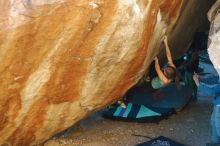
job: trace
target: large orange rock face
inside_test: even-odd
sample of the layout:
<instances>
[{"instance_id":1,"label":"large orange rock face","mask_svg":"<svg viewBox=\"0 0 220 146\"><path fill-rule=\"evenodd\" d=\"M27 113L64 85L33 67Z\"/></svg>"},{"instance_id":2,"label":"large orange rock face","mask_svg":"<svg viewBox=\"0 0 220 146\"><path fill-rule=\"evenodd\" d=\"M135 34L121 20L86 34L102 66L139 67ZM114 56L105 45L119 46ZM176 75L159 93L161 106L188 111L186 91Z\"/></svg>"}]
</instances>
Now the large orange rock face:
<instances>
[{"instance_id":1,"label":"large orange rock face","mask_svg":"<svg viewBox=\"0 0 220 146\"><path fill-rule=\"evenodd\" d=\"M211 1L192 0L188 1L182 0L32 0L0 0L0 92L0 144L18 145L19 146L39 144L49 138L54 134L70 126L91 113L119 98L132 86L139 80L154 58L160 50L161 43L165 34L169 36L172 48L177 48L179 44L183 47L172 51L179 52L188 46L194 33L198 27L201 19L205 20L205 14L211 4Z\"/></svg>"}]
</instances>

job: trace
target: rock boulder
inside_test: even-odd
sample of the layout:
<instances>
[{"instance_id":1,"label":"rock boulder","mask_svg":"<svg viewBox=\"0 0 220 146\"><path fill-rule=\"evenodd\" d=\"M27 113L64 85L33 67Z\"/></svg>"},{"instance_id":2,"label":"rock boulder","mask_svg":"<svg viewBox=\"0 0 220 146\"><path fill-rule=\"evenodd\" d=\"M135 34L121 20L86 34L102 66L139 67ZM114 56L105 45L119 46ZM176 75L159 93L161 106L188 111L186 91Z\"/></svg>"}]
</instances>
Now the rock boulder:
<instances>
[{"instance_id":1,"label":"rock boulder","mask_svg":"<svg viewBox=\"0 0 220 146\"><path fill-rule=\"evenodd\" d=\"M6 144L20 146L32 145L42 143L56 133L69 127L92 112L96 111L108 104L119 98L142 77L144 73L155 56L161 51L164 35L168 35L169 41L173 54L179 55L186 50L190 43L196 30L205 23L206 13L213 2L209 0L105 0L0 0L0 7L0 118L0 145Z\"/></svg>"}]
</instances>

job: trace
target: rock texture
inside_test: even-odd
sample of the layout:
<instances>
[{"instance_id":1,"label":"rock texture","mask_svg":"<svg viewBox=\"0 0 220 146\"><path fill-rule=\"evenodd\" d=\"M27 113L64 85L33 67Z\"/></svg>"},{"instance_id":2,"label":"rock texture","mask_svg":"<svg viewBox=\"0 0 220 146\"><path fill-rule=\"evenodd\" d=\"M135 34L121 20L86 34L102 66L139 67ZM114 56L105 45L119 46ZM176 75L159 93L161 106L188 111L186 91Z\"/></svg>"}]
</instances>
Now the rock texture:
<instances>
[{"instance_id":1,"label":"rock texture","mask_svg":"<svg viewBox=\"0 0 220 146\"><path fill-rule=\"evenodd\" d=\"M216 2L210 10L208 14L208 17L211 22L210 34L209 35L209 42L208 51L210 59L212 62L219 75L220 75L220 31L219 33L220 25L220 0L217 0Z\"/></svg>"},{"instance_id":2,"label":"rock texture","mask_svg":"<svg viewBox=\"0 0 220 146\"><path fill-rule=\"evenodd\" d=\"M0 0L0 89L1 93L0 98L0 145L4 144L21 146L32 145L41 143L56 133L70 126L86 116L119 98L132 86L136 84L146 70L153 59L160 51L162 39L166 33L170 39L170 43L174 53L180 54L185 50L190 43L194 33L200 25L204 23L206 13L213 1L189 0L191 1L181 0L32 0Z\"/></svg>"}]
</instances>

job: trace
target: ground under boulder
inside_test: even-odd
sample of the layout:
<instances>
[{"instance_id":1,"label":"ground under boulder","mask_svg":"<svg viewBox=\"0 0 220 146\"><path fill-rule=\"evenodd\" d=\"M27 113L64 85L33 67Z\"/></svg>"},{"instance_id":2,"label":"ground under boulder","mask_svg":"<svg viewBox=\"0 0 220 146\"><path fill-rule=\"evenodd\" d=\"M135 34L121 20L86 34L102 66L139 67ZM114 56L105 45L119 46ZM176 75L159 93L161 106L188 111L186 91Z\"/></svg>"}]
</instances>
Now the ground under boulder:
<instances>
[{"instance_id":1,"label":"ground under boulder","mask_svg":"<svg viewBox=\"0 0 220 146\"><path fill-rule=\"evenodd\" d=\"M191 1L179 0L81 0L76 1L70 0L23 0L9 1L5 0L0 3L0 89L1 93L0 98L0 145L5 144L21 146L39 144L46 140L56 133L63 130L72 125L89 114L97 110L119 98L131 87L138 82L154 58L161 50L161 43L165 34L168 35L169 41L173 54L178 55L185 51L191 42L194 33L199 27L205 23L206 14L213 1L189 0Z\"/></svg>"}]
</instances>

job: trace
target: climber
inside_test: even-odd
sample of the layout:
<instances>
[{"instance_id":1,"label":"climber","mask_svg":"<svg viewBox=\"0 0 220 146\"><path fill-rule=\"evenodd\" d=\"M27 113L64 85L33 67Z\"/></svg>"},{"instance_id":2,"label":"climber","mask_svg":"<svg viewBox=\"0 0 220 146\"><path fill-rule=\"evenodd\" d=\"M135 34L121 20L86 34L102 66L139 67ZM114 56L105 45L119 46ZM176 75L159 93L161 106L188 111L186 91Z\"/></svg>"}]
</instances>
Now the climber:
<instances>
[{"instance_id":1,"label":"climber","mask_svg":"<svg viewBox=\"0 0 220 146\"><path fill-rule=\"evenodd\" d=\"M172 57L167 41L167 37L165 36L164 42L166 50L166 54L168 61L168 65L161 69L159 63L157 56L154 60L155 60L154 66L155 70L155 73L149 74L152 76L152 74L154 74L153 77L150 77L148 75L147 80L148 83L145 82L145 90L147 90L147 92L152 93L159 89L160 88L169 84L174 81L175 81L178 89L180 86L179 82L179 78L178 73L176 67L173 62ZM125 103L132 100L129 96L125 96L123 100L124 101L118 101L118 103L122 108L126 108L126 104ZM149 70L152 72L153 68L152 70Z\"/></svg>"},{"instance_id":2,"label":"climber","mask_svg":"<svg viewBox=\"0 0 220 146\"><path fill-rule=\"evenodd\" d=\"M165 36L164 42L166 50L166 54L168 61L168 65L161 69L159 63L158 59L156 56L154 60L155 62L155 70L157 74L157 76L152 79L151 82L151 86L153 89L151 90L156 90L162 87L167 85L172 82L175 81L175 82L178 88L179 86L179 78L178 73L176 67L173 62L172 56L167 42L167 37Z\"/></svg>"}]
</instances>

